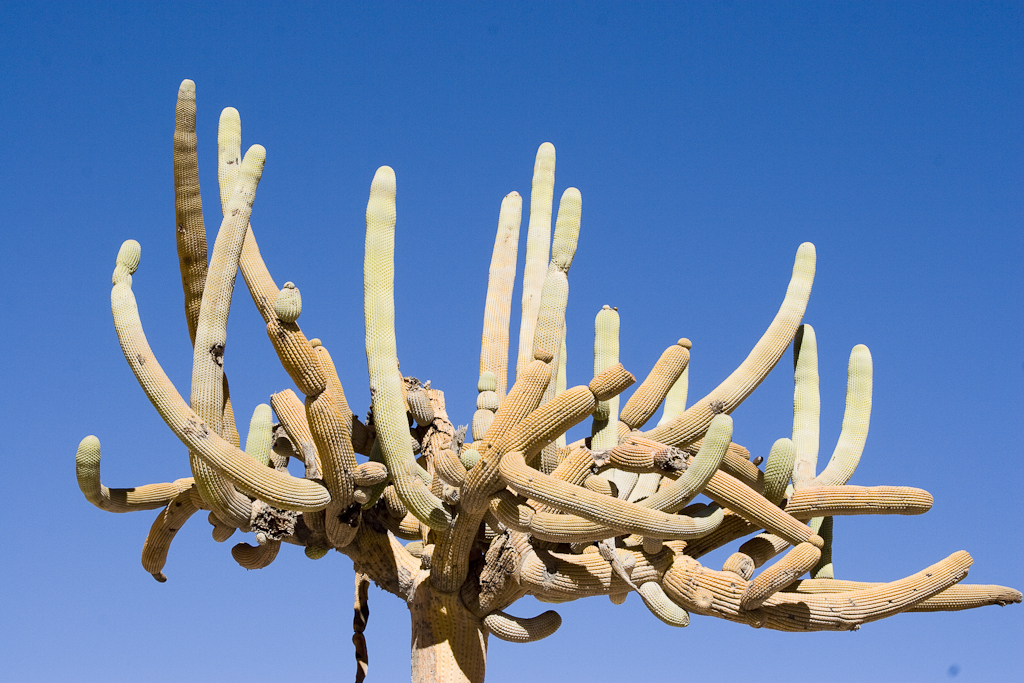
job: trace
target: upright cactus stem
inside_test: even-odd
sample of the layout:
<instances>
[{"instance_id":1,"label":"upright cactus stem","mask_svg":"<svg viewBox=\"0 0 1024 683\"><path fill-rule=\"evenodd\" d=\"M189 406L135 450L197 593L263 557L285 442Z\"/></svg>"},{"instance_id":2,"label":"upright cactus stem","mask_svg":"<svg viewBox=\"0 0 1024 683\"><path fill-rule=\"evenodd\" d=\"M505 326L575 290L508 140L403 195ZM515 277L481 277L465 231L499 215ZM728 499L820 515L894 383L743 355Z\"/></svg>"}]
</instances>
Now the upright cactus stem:
<instances>
[{"instance_id":1,"label":"upright cactus stem","mask_svg":"<svg viewBox=\"0 0 1024 683\"><path fill-rule=\"evenodd\" d=\"M930 493L913 487L848 485L864 451L871 411L872 361L866 346L851 350L842 433L828 463L818 472L820 398L815 330L802 323L817 263L813 244L800 244L784 300L775 318L745 360L709 394L686 407L691 344L685 337L670 345L621 407L619 398L637 379L619 361L619 313L607 305L595 317L594 380L566 388L568 272L574 260L581 223L582 196L574 187L563 191L551 239L555 152L550 142L539 146L534 167L515 381L508 390L509 332L522 204L517 191L502 199L489 273L471 442L449 418L443 391L400 372L395 315L396 175L385 165L373 175L365 217L364 312L368 392L351 408L332 357L323 343L300 330L301 294L291 281L278 288L261 255L249 220L266 153L257 144L241 155L241 120L235 108L223 109L218 132L218 175L222 219L209 263L198 181L195 83L186 79L179 88L174 131L175 224L189 337L193 345L193 372L188 401L171 384L146 340L132 287L142 248L132 239L121 244L112 276L111 304L116 332L127 363L168 429L188 448L192 477L126 488L109 488L100 479L100 439L87 435L74 457L78 484L87 502L109 512L158 511L143 545L141 566L162 583L172 540L189 518L203 509L220 543L240 529L254 536L231 547L231 558L248 571L265 568L293 544L315 561L336 550L352 559L357 572L353 629L358 681L367 676L367 592L370 581L406 602L412 619L412 677L415 682L482 683L489 635L518 644L556 636L563 619L553 610L528 618L516 617L512 604L528 594L549 603L603 595L620 605L635 591L654 617L681 628L705 615L781 631L847 630L906 611L956 610L1022 601L1020 592L998 585L958 585L973 561L964 550L888 585L834 579L833 517L869 514L922 514L934 504ZM228 313L237 271L241 272L277 356L298 390L278 387L253 413L242 451L223 369ZM794 343L794 414L791 438L777 439L764 461L733 442L733 413ZM698 557L738 540L720 572L701 565ZM592 417L592 437L567 443L566 430ZM302 479L287 472L291 456L305 463ZM661 405L664 412L655 427L644 430ZM363 418L352 410L368 402L371 410Z\"/></svg>"}]
</instances>

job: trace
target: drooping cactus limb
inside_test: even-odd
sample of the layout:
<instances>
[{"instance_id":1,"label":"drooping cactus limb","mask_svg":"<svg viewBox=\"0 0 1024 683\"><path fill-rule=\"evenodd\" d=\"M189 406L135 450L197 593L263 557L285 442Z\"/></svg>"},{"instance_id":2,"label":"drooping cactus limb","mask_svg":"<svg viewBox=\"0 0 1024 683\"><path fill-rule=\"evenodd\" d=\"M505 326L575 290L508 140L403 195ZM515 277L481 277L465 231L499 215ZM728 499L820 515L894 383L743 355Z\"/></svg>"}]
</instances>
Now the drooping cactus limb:
<instances>
[{"instance_id":1,"label":"drooping cactus limb","mask_svg":"<svg viewBox=\"0 0 1024 683\"><path fill-rule=\"evenodd\" d=\"M989 605L1003 606L1023 601L1021 592L1003 586L974 584L957 584L947 588L920 602L906 611L911 612L957 611ZM797 582L784 589L784 593L805 594L825 594L844 593L885 586L882 583L827 579L805 579Z\"/></svg>"},{"instance_id":2,"label":"drooping cactus limb","mask_svg":"<svg viewBox=\"0 0 1024 683\"><path fill-rule=\"evenodd\" d=\"M802 489L793 493L786 505L785 512L795 518L805 520L817 517L835 515L886 514L913 515L926 513L932 507L933 497L926 491L912 487L886 486L867 487L846 485L844 486L825 486Z\"/></svg>"},{"instance_id":3,"label":"drooping cactus limb","mask_svg":"<svg viewBox=\"0 0 1024 683\"><path fill-rule=\"evenodd\" d=\"M240 543L233 546L231 552L232 556L239 565L248 570L255 570L267 567L276 559L282 542L278 540L271 540L264 544L255 546L244 543Z\"/></svg>"},{"instance_id":4,"label":"drooping cactus limb","mask_svg":"<svg viewBox=\"0 0 1024 683\"><path fill-rule=\"evenodd\" d=\"M811 571L812 578L817 579L834 579L834 569L832 557L832 546L834 518L830 516L823 518L818 532L825 542L821 552L821 557Z\"/></svg>"},{"instance_id":5,"label":"drooping cactus limb","mask_svg":"<svg viewBox=\"0 0 1024 683\"><path fill-rule=\"evenodd\" d=\"M552 609L530 618L514 617L500 610L496 610L483 618L484 625L492 635L502 640L519 643L534 642L550 636L560 627L562 620L559 614Z\"/></svg>"},{"instance_id":6,"label":"drooping cactus limb","mask_svg":"<svg viewBox=\"0 0 1024 683\"><path fill-rule=\"evenodd\" d=\"M198 509L193 499L193 490L185 490L175 496L158 516L153 523L143 547L142 558L143 568L152 575L157 581L162 583L166 581L166 577L162 572L170 545L177 532L183 525Z\"/></svg>"},{"instance_id":7,"label":"drooping cactus limb","mask_svg":"<svg viewBox=\"0 0 1024 683\"><path fill-rule=\"evenodd\" d=\"M395 175L390 167L384 166L377 170L372 183L366 215L366 252L364 270L366 345L374 417L384 459L401 499L421 522L434 529L445 530L451 522L451 515L440 501L413 473L414 460L410 443L405 406L402 397L402 380L397 361L397 345L394 328L394 238L396 219L395 199L396 187Z\"/></svg>"},{"instance_id":8,"label":"drooping cactus limb","mask_svg":"<svg viewBox=\"0 0 1024 683\"><path fill-rule=\"evenodd\" d=\"M688 394L689 378L689 364L688 362L679 377L673 384L665 397L662 417L657 424L659 427L682 415L685 411ZM682 338L676 343L688 350L692 349L692 344L688 338Z\"/></svg>"},{"instance_id":9,"label":"drooping cactus limb","mask_svg":"<svg viewBox=\"0 0 1024 683\"><path fill-rule=\"evenodd\" d=\"M165 507L177 495L192 488L194 481L191 477L180 479L170 483L150 484L137 487L111 489L101 484L100 467L100 443L97 437L89 435L81 441L76 454L76 474L79 486L86 499L98 508L111 512L121 513Z\"/></svg>"},{"instance_id":10,"label":"drooping cactus limb","mask_svg":"<svg viewBox=\"0 0 1024 683\"><path fill-rule=\"evenodd\" d=\"M638 592L642 597L645 604L655 616L668 625L676 627L685 627L689 625L689 615L687 611L668 598L658 581L651 581L641 584L638 588Z\"/></svg>"},{"instance_id":11,"label":"drooping cactus limb","mask_svg":"<svg viewBox=\"0 0 1024 683\"><path fill-rule=\"evenodd\" d=\"M139 317L136 300L131 288L131 276L138 264L139 247L137 243L124 244L115 269L111 300L115 327L125 358L147 396L171 431L192 451L197 453L243 491L279 508L299 510L323 509L330 500L328 491L315 482L298 479L261 465L211 430L185 403L163 371L148 345ZM125 249L134 254L128 259Z\"/></svg>"},{"instance_id":12,"label":"drooping cactus limb","mask_svg":"<svg viewBox=\"0 0 1024 683\"><path fill-rule=\"evenodd\" d=\"M774 320L746 358L732 374L715 389L674 420L659 426L643 434L649 438L671 445L682 447L696 440L706 429L716 411L730 413L757 387L779 360L793 338L807 305L815 270L815 247L809 243L803 243L797 251L792 277L783 302Z\"/></svg>"},{"instance_id":13,"label":"drooping cactus limb","mask_svg":"<svg viewBox=\"0 0 1024 683\"><path fill-rule=\"evenodd\" d=\"M508 372L508 352L512 294L515 281L519 236L522 214L522 198L518 192L510 192L502 201L499 213L497 232L490 265L484 316L484 325L481 348L480 373L490 372L494 374L496 380L495 391L500 401L505 395Z\"/></svg>"}]
</instances>

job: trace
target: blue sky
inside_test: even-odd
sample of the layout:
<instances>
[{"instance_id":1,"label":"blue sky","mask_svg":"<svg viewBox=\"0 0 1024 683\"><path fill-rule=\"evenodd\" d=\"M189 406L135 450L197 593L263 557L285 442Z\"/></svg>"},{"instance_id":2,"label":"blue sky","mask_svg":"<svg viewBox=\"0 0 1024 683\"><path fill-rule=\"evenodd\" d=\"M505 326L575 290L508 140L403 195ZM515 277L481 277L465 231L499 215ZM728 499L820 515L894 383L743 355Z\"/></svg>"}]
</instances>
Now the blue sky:
<instances>
[{"instance_id":1,"label":"blue sky","mask_svg":"<svg viewBox=\"0 0 1024 683\"><path fill-rule=\"evenodd\" d=\"M874 357L874 411L866 451L852 483L914 485L931 491L936 505L923 517L838 518L834 553L837 578L895 580L964 548L976 559L968 582L1023 586L1020 490L1024 481L1024 192L1024 10L1017 3L504 3L500 4L24 3L0 3L5 82L0 204L8 333L0 339L9 462L0 490L17 523L7 527L0 575L2 676L11 681L350 680L352 563L336 553L313 563L291 546L268 569L246 573L217 542L198 514L177 536L161 586L140 568L138 555L155 512L111 516L87 504L74 482L74 450L83 435L100 436L106 485L128 486L188 476L187 453L156 416L123 360L109 315L110 274L120 242L137 238L144 250L134 285L150 344L177 387L187 392L191 360L175 253L171 142L177 86L186 77L197 82L200 177L209 232L217 227L216 125L223 106L241 111L244 146L259 142L269 153L251 221L272 274L303 289L303 329L330 347L351 403L361 412L369 403L362 335L362 218L374 170L390 164L398 176L398 346L403 369L444 389L453 420L472 418L487 271L501 197L514 189L528 197L534 154L544 140L557 147L556 196L572 185L583 193L583 230L569 282L569 385L587 382L592 368L593 317L604 303L620 308L623 364L643 377L665 347L683 335L692 339L691 397L706 394L742 360L778 309L799 243L817 245L817 277L805 320L817 329L822 390L822 453L829 453L841 426L849 349L867 343ZM1023 607L897 616L852 633L780 634L697 617L685 631L664 626L633 595L622 607L596 598L562 606L562 630L538 644L514 645L490 639L488 681L615 680L649 675L676 680L994 681L1015 679L1023 665ZM293 386L277 362L246 293L238 289L229 328L226 364L241 423L269 394ZM735 440L760 456L792 427L792 366L790 353L735 415ZM397 599L373 589L368 633L372 681L406 680L408 675L409 617ZM528 617L546 608L526 599L511 611ZM733 548L705 559L716 569Z\"/></svg>"}]
</instances>

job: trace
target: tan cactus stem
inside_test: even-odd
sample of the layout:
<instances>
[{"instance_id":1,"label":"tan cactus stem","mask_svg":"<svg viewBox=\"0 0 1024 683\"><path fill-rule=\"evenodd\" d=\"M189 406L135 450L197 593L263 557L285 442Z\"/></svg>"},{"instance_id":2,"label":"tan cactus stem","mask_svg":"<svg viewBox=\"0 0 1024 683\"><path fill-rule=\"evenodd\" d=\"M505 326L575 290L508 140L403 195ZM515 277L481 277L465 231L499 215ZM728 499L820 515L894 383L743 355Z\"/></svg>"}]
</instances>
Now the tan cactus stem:
<instances>
[{"instance_id":1,"label":"tan cactus stem","mask_svg":"<svg viewBox=\"0 0 1024 683\"><path fill-rule=\"evenodd\" d=\"M518 192L510 192L502 201L499 213L497 232L490 265L484 315L484 324L481 346L480 373L492 372L496 379L495 391L500 401L505 397L508 372L508 352L512 294L515 281L519 236L522 214L522 198Z\"/></svg>"},{"instance_id":2,"label":"tan cactus stem","mask_svg":"<svg viewBox=\"0 0 1024 683\"><path fill-rule=\"evenodd\" d=\"M534 335L548 263L551 234L551 222L554 186L555 150L553 144L545 142L539 148L536 157L532 185L524 274L520 331L518 347L517 378L534 358Z\"/></svg>"},{"instance_id":3,"label":"tan cactus stem","mask_svg":"<svg viewBox=\"0 0 1024 683\"><path fill-rule=\"evenodd\" d=\"M114 277L115 283L110 294L115 327L125 358L147 396L171 431L191 450L196 452L243 491L278 508L294 510L315 510L325 508L330 499L327 490L314 482L295 478L260 465L237 448L214 433L185 403L163 371L148 344L139 317L136 300L131 288L131 276L138 264L137 257L132 265L119 261Z\"/></svg>"},{"instance_id":4,"label":"tan cactus stem","mask_svg":"<svg viewBox=\"0 0 1024 683\"><path fill-rule=\"evenodd\" d=\"M688 394L689 376L689 362L682 373L669 390L665 398L662 416L657 424L658 427L670 422L685 412ZM692 349L692 344L688 338L682 338L677 343L687 349Z\"/></svg>"},{"instance_id":5,"label":"tan cactus stem","mask_svg":"<svg viewBox=\"0 0 1024 683\"><path fill-rule=\"evenodd\" d=\"M412 681L436 681L440 683L483 683L486 661L487 631L482 620L464 607L458 594L444 594L430 589L426 580L426 572L420 572L416 588L408 602L412 623Z\"/></svg>"},{"instance_id":6,"label":"tan cactus stem","mask_svg":"<svg viewBox=\"0 0 1024 683\"><path fill-rule=\"evenodd\" d=\"M636 390L622 409L619 419L631 429L640 429L651 418L667 396L672 387L682 374L689 362L689 349L682 344L689 341L681 338L678 343L665 350L645 380Z\"/></svg>"},{"instance_id":7,"label":"tan cactus stem","mask_svg":"<svg viewBox=\"0 0 1024 683\"><path fill-rule=\"evenodd\" d=\"M560 627L562 620L559 614L553 610L549 610L531 618L526 618L511 616L500 610L496 610L483 618L484 625L491 634L504 641L519 643L535 642L551 635Z\"/></svg>"},{"instance_id":8,"label":"tan cactus stem","mask_svg":"<svg viewBox=\"0 0 1024 683\"><path fill-rule=\"evenodd\" d=\"M194 343L207 271L207 243L203 217L198 171L196 124L196 91L194 82L186 78L179 87L175 118L173 163L175 194L176 234L177 249L184 293L186 319L190 340ZM232 178L231 187L235 184Z\"/></svg>"},{"instance_id":9,"label":"tan cactus stem","mask_svg":"<svg viewBox=\"0 0 1024 683\"><path fill-rule=\"evenodd\" d=\"M527 466L520 452L514 451L504 455L501 460L501 472L511 487L522 495L584 519L617 530L617 535L633 533L652 536L663 539L684 539L695 538L705 534L715 526L713 516L703 520L680 515L671 514L638 506L619 499L606 497L582 487L574 486ZM705 522L712 520L710 525Z\"/></svg>"},{"instance_id":10,"label":"tan cactus stem","mask_svg":"<svg viewBox=\"0 0 1024 683\"><path fill-rule=\"evenodd\" d=\"M76 474L80 489L88 501L102 510L118 513L164 508L177 495L190 489L194 482L193 478L183 478L170 483L149 484L137 487L111 489L101 484L100 467L100 443L97 437L89 435L81 441L76 454Z\"/></svg>"},{"instance_id":11,"label":"tan cactus stem","mask_svg":"<svg viewBox=\"0 0 1024 683\"><path fill-rule=\"evenodd\" d=\"M297 449L306 467L306 478L312 479L319 478L322 472L319 455L307 420L303 403L290 388L271 396L271 405L281 424Z\"/></svg>"},{"instance_id":12,"label":"tan cactus stem","mask_svg":"<svg viewBox=\"0 0 1024 683\"><path fill-rule=\"evenodd\" d=\"M774 320L746 358L734 372L714 390L687 410L683 415L644 434L647 438L683 448L701 436L716 411L730 413L755 389L777 363L793 338L807 305L815 270L815 247L809 243L803 243L797 251L792 277L783 302Z\"/></svg>"},{"instance_id":13,"label":"tan cactus stem","mask_svg":"<svg viewBox=\"0 0 1024 683\"><path fill-rule=\"evenodd\" d=\"M350 424L339 411L331 391L324 391L314 398L307 396L305 403L306 414L323 468L323 483L331 494L331 502L325 513L326 530L329 541L337 548L345 547L354 537L359 507L354 498L354 485L352 474L355 468L355 460L350 435Z\"/></svg>"},{"instance_id":14,"label":"tan cactus stem","mask_svg":"<svg viewBox=\"0 0 1024 683\"><path fill-rule=\"evenodd\" d=\"M821 555L820 549L808 543L801 543L796 546L780 560L764 571L748 584L740 599L740 608L744 610L753 610L758 608L770 597L795 581L803 574L809 571L818 561Z\"/></svg>"},{"instance_id":15,"label":"tan cactus stem","mask_svg":"<svg viewBox=\"0 0 1024 683\"><path fill-rule=\"evenodd\" d=\"M822 539L793 517L767 502L764 498L738 480L719 470L712 476L703 492L717 504L733 511L750 521L780 536L795 546L802 542L810 542L819 548L823 545Z\"/></svg>"},{"instance_id":16,"label":"tan cactus stem","mask_svg":"<svg viewBox=\"0 0 1024 683\"><path fill-rule=\"evenodd\" d=\"M262 545L252 546L246 543L239 543L232 547L231 553L233 558L239 565L248 570L257 570L269 566L277 557L281 544L280 540L271 540Z\"/></svg>"},{"instance_id":17,"label":"tan cactus stem","mask_svg":"<svg viewBox=\"0 0 1024 683\"><path fill-rule=\"evenodd\" d=\"M158 581L162 583L166 581L166 577L162 572L170 545L177 532L184 524L198 509L193 500L193 490L185 490L176 495L154 521L143 546L142 557L142 567Z\"/></svg>"},{"instance_id":18,"label":"tan cactus stem","mask_svg":"<svg viewBox=\"0 0 1024 683\"><path fill-rule=\"evenodd\" d=\"M413 473L415 463L410 443L405 406L402 397L402 380L397 361L397 346L394 328L394 238L396 218L395 200L396 184L394 171L385 165L377 171L372 182L366 217L366 241L364 270L366 345L374 419L385 463L401 499L421 522L433 529L446 530L451 521L451 516L442 503Z\"/></svg>"},{"instance_id":19,"label":"tan cactus stem","mask_svg":"<svg viewBox=\"0 0 1024 683\"><path fill-rule=\"evenodd\" d=\"M758 610L746 611L740 609L740 600L747 583L731 572L716 572L703 567L693 559L683 555L677 556L671 568L665 573L662 584L670 598L691 612L783 631L856 630L861 624L887 617L909 609L961 580L967 573L972 560L967 552L959 551L940 562L904 579L859 591L814 595L779 592L773 595Z\"/></svg>"},{"instance_id":20,"label":"tan cactus stem","mask_svg":"<svg viewBox=\"0 0 1024 683\"><path fill-rule=\"evenodd\" d=\"M958 584L949 587L919 603L907 611L912 612L957 611L992 605L1004 606L1008 604L1022 602L1022 595L1020 591L997 585L967 584ZM790 585L784 592L806 595L843 593L884 586L882 583L826 579L805 579Z\"/></svg>"},{"instance_id":21,"label":"tan cactus stem","mask_svg":"<svg viewBox=\"0 0 1024 683\"><path fill-rule=\"evenodd\" d=\"M832 555L832 549L834 518L830 516L822 518L822 523L818 532L822 537L824 541L824 546L821 552L821 556L817 564L812 568L811 573L812 578L817 579L834 579L834 569Z\"/></svg>"},{"instance_id":22,"label":"tan cactus stem","mask_svg":"<svg viewBox=\"0 0 1024 683\"><path fill-rule=\"evenodd\" d=\"M687 611L668 598L660 584L656 581L650 581L639 585L637 591L641 596L646 606L655 616L668 625L676 627L685 627L689 625L689 615Z\"/></svg>"},{"instance_id":23,"label":"tan cactus stem","mask_svg":"<svg viewBox=\"0 0 1024 683\"><path fill-rule=\"evenodd\" d=\"M224 406L224 373L223 368L227 321L241 249L266 156L265 149L255 144L245 156L223 221L214 246L206 279L195 338L192 378L191 407L207 426L220 436L224 436L223 420ZM224 523L245 529L248 524L252 504L195 453L190 453L190 462L199 492Z\"/></svg>"},{"instance_id":24,"label":"tan cactus stem","mask_svg":"<svg viewBox=\"0 0 1024 683\"><path fill-rule=\"evenodd\" d=\"M785 507L785 513L797 519L806 520L815 517L872 514L887 514L914 515L926 513L933 505L933 497L926 491L912 487L886 486L867 487L847 485L810 488L794 491Z\"/></svg>"}]
</instances>

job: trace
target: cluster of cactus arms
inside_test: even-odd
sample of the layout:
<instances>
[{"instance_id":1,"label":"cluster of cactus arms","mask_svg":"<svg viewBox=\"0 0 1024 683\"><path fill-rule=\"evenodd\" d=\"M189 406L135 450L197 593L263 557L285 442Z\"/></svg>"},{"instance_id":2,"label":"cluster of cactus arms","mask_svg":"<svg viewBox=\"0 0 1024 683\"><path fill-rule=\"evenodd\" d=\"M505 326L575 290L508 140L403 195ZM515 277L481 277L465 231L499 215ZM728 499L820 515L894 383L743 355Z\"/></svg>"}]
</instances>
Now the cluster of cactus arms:
<instances>
[{"instance_id":1,"label":"cluster of cactus arms","mask_svg":"<svg viewBox=\"0 0 1024 683\"><path fill-rule=\"evenodd\" d=\"M483 681L488 636L522 643L550 636L561 624L557 611L517 617L507 611L525 594L553 604L606 594L616 604L635 590L656 618L682 628L694 613L784 631L846 630L905 611L955 610L1021 601L1021 592L1000 586L960 584L973 560L963 550L891 584L835 579L831 558L832 518L838 515L926 513L933 501L928 492L905 486L849 486L865 444L871 407L873 362L866 346L852 349L841 437L825 467L817 466L819 401L815 334L802 320L815 272L815 248L802 243L780 311L742 364L713 391L686 408L690 340L671 344L627 401L619 398L636 380L618 361L618 312L608 306L596 314L594 379L587 385L565 387L565 315L570 271L580 227L582 199L575 187L562 193L551 237L555 155L552 144L541 144L534 168L515 382L507 388L510 319L523 199L513 191L501 205L486 297L477 401L469 438L448 419L443 391L400 372L394 320L395 173L385 165L373 177L366 214L364 311L371 410L365 422L353 414L326 346L300 330L300 291L290 282L279 289L262 260L249 220L266 153L256 144L241 157L239 113L229 107L220 116L218 169L223 220L208 262L198 180L195 85L186 79L178 92L174 146L176 230L188 329L195 348L189 401L172 386L146 341L132 288L141 246L126 240L117 256L111 296L114 322L125 358L158 413L188 449L192 477L117 490L101 484L99 440L91 435L81 442L76 458L79 484L88 501L109 512L160 509L143 547L142 564L159 582L173 535L199 510L208 511L215 540L224 541L237 530L254 533L255 544L235 544L231 556L247 570L267 567L287 542L317 560L333 549L351 557L356 571L356 680L366 676L366 589L369 581L406 601L412 617L413 681ZM244 450L238 436L224 368L226 325L236 272L239 268L281 362L302 395L285 388L254 410ZM732 412L772 370L792 342L796 361L793 434L776 442L763 462L732 441ZM749 535L719 570L701 565L699 557ZM565 444L567 429L592 419L592 437ZM286 466L291 457L304 463L305 477L292 476ZM654 428L647 425L662 404L664 413Z\"/></svg>"}]
</instances>

